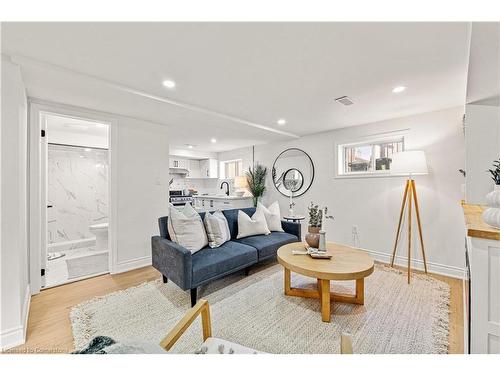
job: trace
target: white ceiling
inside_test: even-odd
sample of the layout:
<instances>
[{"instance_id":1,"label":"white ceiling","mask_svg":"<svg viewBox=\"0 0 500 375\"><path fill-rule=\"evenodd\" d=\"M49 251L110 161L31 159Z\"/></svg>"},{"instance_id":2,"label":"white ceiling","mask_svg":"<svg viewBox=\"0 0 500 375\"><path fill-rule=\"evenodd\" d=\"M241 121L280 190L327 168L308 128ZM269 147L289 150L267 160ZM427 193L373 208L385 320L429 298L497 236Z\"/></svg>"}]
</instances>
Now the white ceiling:
<instances>
[{"instance_id":1,"label":"white ceiling","mask_svg":"<svg viewBox=\"0 0 500 375\"><path fill-rule=\"evenodd\" d=\"M339 128L435 110L464 104L468 55L468 23L10 23L2 25L2 52L27 59L16 59L22 64L24 77L29 95L59 102L123 114L172 126L172 146L183 147L187 142L207 151L219 151ZM333 99L347 94L356 104L348 107L336 103ZM160 82L171 78L178 84L174 90L167 90ZM397 95L392 93L392 88L399 85L407 86L407 91ZM286 118L287 124L281 127L276 124L277 118ZM212 136L218 139L216 144L209 143Z\"/></svg>"}]
</instances>

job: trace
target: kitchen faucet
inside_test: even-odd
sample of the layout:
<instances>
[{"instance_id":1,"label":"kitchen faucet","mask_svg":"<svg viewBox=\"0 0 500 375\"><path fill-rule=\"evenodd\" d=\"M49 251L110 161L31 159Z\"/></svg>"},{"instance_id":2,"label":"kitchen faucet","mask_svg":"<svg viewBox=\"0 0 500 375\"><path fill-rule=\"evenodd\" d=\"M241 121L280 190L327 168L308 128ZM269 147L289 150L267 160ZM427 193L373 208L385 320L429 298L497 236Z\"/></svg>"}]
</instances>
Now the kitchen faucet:
<instances>
[{"instance_id":1,"label":"kitchen faucet","mask_svg":"<svg viewBox=\"0 0 500 375\"><path fill-rule=\"evenodd\" d=\"M228 197L230 193L229 191L230 189L229 187L229 183L227 181L223 181L220 186L220 189L222 189L223 185L226 184L226 189L225 193Z\"/></svg>"}]
</instances>

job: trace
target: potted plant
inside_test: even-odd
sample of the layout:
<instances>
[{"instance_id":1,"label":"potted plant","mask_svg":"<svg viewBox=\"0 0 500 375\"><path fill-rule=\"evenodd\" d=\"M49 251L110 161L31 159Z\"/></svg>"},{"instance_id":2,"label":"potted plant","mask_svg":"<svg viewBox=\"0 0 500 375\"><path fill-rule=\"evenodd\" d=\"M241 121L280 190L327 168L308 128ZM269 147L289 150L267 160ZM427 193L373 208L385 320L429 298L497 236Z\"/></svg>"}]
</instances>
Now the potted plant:
<instances>
[{"instance_id":1,"label":"potted plant","mask_svg":"<svg viewBox=\"0 0 500 375\"><path fill-rule=\"evenodd\" d=\"M248 187L253 196L253 202L255 208L258 202L259 198L262 197L266 189L265 185L265 181L267 174L267 168L257 163L253 168L249 167L249 169L246 173L247 183L248 181Z\"/></svg>"},{"instance_id":2,"label":"potted plant","mask_svg":"<svg viewBox=\"0 0 500 375\"><path fill-rule=\"evenodd\" d=\"M309 219L308 226L308 232L305 236L305 240L309 246L314 248L318 248L319 244L319 232L321 228L322 220L322 216L318 206L311 202L308 208Z\"/></svg>"},{"instance_id":3,"label":"potted plant","mask_svg":"<svg viewBox=\"0 0 500 375\"><path fill-rule=\"evenodd\" d=\"M483 220L488 224L496 228L500 228L500 159L493 161L493 169L488 170L495 184L494 190L486 196L486 203L488 207L483 213Z\"/></svg>"},{"instance_id":4,"label":"potted plant","mask_svg":"<svg viewBox=\"0 0 500 375\"><path fill-rule=\"evenodd\" d=\"M320 231L322 228L324 218L325 219L333 219L334 216L328 215L328 209L326 206L320 210L319 206L311 202L308 208L309 219L308 228L308 232L305 237L306 242L310 247L317 248L319 247L320 235Z\"/></svg>"}]
</instances>

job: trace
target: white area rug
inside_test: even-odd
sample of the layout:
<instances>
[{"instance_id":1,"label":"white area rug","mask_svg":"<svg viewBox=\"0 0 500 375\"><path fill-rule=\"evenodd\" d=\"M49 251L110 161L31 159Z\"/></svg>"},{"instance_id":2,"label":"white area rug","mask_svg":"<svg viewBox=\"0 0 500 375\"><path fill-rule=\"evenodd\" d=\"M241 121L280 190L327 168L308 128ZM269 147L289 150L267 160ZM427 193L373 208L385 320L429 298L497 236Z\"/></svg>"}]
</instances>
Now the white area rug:
<instances>
[{"instance_id":1,"label":"white area rug","mask_svg":"<svg viewBox=\"0 0 500 375\"><path fill-rule=\"evenodd\" d=\"M199 289L199 294L210 302L213 336L232 341L261 351L273 353L339 353L340 332L347 332L353 334L353 345L355 353L448 353L448 323L450 290L447 284L423 275L414 275L410 286L406 281L407 274L378 264L374 273L365 280L365 306L332 303L332 323L322 323L319 300L283 296L283 268L276 264L263 267L246 278L241 274L233 275L217 281ZM185 313L189 306L189 293L181 290L171 282L164 284L160 281L154 281L88 301L72 308L71 319L76 349L82 349L96 335L109 336L116 340L136 340L152 342L159 342ZM201 325L199 318L170 351L180 353L192 353L201 345ZM292 273L292 286L315 287L315 280ZM351 292L355 282L332 282L332 290L340 292Z\"/></svg>"}]
</instances>

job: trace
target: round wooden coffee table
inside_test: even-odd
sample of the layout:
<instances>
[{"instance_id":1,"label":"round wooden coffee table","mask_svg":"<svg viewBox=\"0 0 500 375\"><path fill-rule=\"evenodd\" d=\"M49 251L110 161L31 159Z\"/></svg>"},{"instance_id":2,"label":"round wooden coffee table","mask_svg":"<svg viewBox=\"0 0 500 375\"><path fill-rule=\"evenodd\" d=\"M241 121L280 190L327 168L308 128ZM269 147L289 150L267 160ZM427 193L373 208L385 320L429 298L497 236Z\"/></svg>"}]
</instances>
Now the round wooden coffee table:
<instances>
[{"instance_id":1,"label":"round wooden coffee table","mask_svg":"<svg viewBox=\"0 0 500 375\"><path fill-rule=\"evenodd\" d=\"M281 246L277 253L278 262L284 267L284 293L288 296L294 296L310 298L319 298L321 302L322 321L326 322L330 322L330 301L358 304L364 304L364 278L373 273L374 269L374 262L370 255L361 250L347 246L331 243L327 243L327 253L333 256L331 259L316 259L312 258L308 255L296 255L292 254L292 250L296 250L305 251L305 246L302 242L297 242ZM330 280L356 280L356 291L355 295L349 295L334 293L330 292ZM291 287L291 271L317 279L317 290L296 288Z\"/></svg>"}]
</instances>

